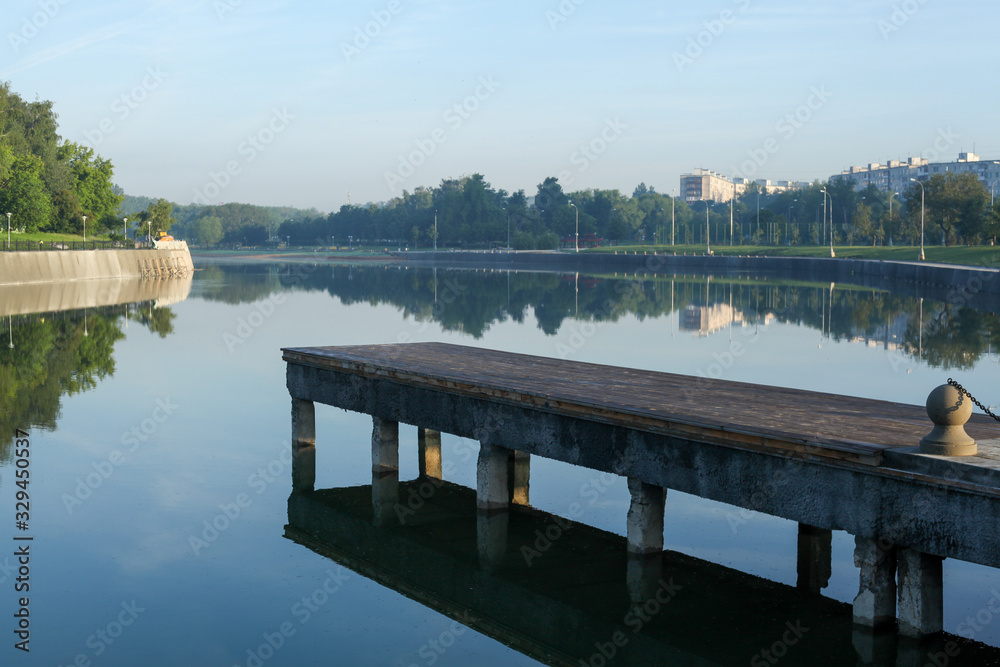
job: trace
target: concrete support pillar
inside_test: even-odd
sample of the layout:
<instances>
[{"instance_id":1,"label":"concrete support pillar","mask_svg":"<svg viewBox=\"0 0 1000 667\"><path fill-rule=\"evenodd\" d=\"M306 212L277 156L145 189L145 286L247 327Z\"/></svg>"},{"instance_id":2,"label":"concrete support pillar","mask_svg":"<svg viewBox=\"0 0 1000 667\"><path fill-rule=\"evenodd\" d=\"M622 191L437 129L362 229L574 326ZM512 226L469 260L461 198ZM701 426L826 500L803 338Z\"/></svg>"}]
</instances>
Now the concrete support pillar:
<instances>
[{"instance_id":1,"label":"concrete support pillar","mask_svg":"<svg viewBox=\"0 0 1000 667\"><path fill-rule=\"evenodd\" d=\"M899 634L910 637L919 637L943 631L943 603L942 558L904 547L898 551L898 600Z\"/></svg>"},{"instance_id":2,"label":"concrete support pillar","mask_svg":"<svg viewBox=\"0 0 1000 667\"><path fill-rule=\"evenodd\" d=\"M508 464L509 450L503 447L481 444L477 467L477 507L486 510L506 510L509 505Z\"/></svg>"},{"instance_id":3,"label":"concrete support pillar","mask_svg":"<svg viewBox=\"0 0 1000 667\"><path fill-rule=\"evenodd\" d=\"M294 491L305 492L312 492L315 488L316 466L315 460L316 452L313 444L292 443L292 485Z\"/></svg>"},{"instance_id":4,"label":"concrete support pillar","mask_svg":"<svg viewBox=\"0 0 1000 667\"><path fill-rule=\"evenodd\" d=\"M893 624L896 617L896 546L877 539L857 536L854 557L855 565L860 568L860 581L859 592L853 603L853 619L855 624L874 629Z\"/></svg>"},{"instance_id":5,"label":"concrete support pillar","mask_svg":"<svg viewBox=\"0 0 1000 667\"><path fill-rule=\"evenodd\" d=\"M638 554L650 554L662 551L666 489L629 478L628 487L631 494L631 503L627 518L627 532L628 552Z\"/></svg>"},{"instance_id":6,"label":"concrete support pillar","mask_svg":"<svg viewBox=\"0 0 1000 667\"><path fill-rule=\"evenodd\" d=\"M418 428L418 467L420 477L429 477L437 479L443 479L441 451L441 436L440 432L424 428Z\"/></svg>"},{"instance_id":7,"label":"concrete support pillar","mask_svg":"<svg viewBox=\"0 0 1000 667\"><path fill-rule=\"evenodd\" d=\"M375 526L392 525L402 520L401 506L399 502L399 483L398 470L373 470L372 477L373 522Z\"/></svg>"},{"instance_id":8,"label":"concrete support pillar","mask_svg":"<svg viewBox=\"0 0 1000 667\"><path fill-rule=\"evenodd\" d=\"M797 588L814 593L818 593L828 585L832 569L831 565L832 557L832 531L800 523L798 527L797 576Z\"/></svg>"},{"instance_id":9,"label":"concrete support pillar","mask_svg":"<svg viewBox=\"0 0 1000 667\"><path fill-rule=\"evenodd\" d=\"M301 444L315 445L315 410L314 403L308 400L292 397L292 445Z\"/></svg>"},{"instance_id":10,"label":"concrete support pillar","mask_svg":"<svg viewBox=\"0 0 1000 667\"><path fill-rule=\"evenodd\" d=\"M529 486L530 476L530 454L511 449L508 461L508 479L510 486L509 492L512 504L530 506Z\"/></svg>"},{"instance_id":11,"label":"concrete support pillar","mask_svg":"<svg viewBox=\"0 0 1000 667\"><path fill-rule=\"evenodd\" d=\"M373 419L372 450L372 471L398 471L398 450L399 440L398 436L399 428L398 422L384 419L376 416Z\"/></svg>"},{"instance_id":12,"label":"concrete support pillar","mask_svg":"<svg viewBox=\"0 0 1000 667\"><path fill-rule=\"evenodd\" d=\"M481 569L488 571L493 571L501 568L505 560L507 550L509 521L509 512L504 510L500 511L491 511L479 509L477 513L477 545Z\"/></svg>"},{"instance_id":13,"label":"concrete support pillar","mask_svg":"<svg viewBox=\"0 0 1000 667\"><path fill-rule=\"evenodd\" d=\"M883 667L890 665L903 666L896 663L896 647L897 634L883 631L876 631L871 628L854 625L852 632L852 645L858 657L857 663L858 667ZM921 663L912 667L925 667Z\"/></svg>"}]
</instances>

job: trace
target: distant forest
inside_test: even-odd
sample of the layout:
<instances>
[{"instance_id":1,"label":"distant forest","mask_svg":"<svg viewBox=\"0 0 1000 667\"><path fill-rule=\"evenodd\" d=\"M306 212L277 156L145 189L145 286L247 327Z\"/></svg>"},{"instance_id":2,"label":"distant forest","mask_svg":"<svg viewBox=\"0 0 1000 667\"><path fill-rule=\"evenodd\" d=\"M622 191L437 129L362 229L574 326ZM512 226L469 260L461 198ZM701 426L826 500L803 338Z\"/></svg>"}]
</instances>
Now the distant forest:
<instances>
[{"instance_id":1,"label":"distant forest","mask_svg":"<svg viewBox=\"0 0 1000 667\"><path fill-rule=\"evenodd\" d=\"M9 213L15 231L79 233L84 230L118 239L126 232L124 218L128 218L132 236L167 230L200 246L228 245L253 246L283 243L302 246L345 245L478 248L510 246L517 249L552 248L588 237L599 243L660 244L825 244L847 245L914 244L920 240L922 216L926 244L995 244L1000 233L1000 209L982 182L972 173L937 174L895 195L871 186L858 192L847 179L836 178L798 190L771 193L753 183L733 202L685 202L640 183L629 196L617 190L589 189L566 193L556 177L545 178L530 195L523 189L511 193L493 187L481 174L445 179L436 187L421 186L385 202L343 206L335 212L231 203L210 206L173 204L161 198L129 196L113 183L114 165L88 147L61 139L51 101L28 102L0 82L0 214Z\"/></svg>"}]
</instances>

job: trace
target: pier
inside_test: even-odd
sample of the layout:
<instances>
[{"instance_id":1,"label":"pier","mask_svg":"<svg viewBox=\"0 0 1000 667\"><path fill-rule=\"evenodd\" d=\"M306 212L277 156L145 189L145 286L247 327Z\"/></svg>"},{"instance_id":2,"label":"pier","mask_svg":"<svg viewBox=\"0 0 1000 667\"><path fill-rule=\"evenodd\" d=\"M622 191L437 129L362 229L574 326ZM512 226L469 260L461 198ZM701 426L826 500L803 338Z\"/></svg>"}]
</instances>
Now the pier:
<instances>
[{"instance_id":1,"label":"pier","mask_svg":"<svg viewBox=\"0 0 1000 667\"><path fill-rule=\"evenodd\" d=\"M440 433L450 433L480 442L474 498L480 566L487 571L503 570L513 514L530 503L530 456L540 456L626 477L631 495L623 547L627 563L640 571L647 559L664 555L664 497L672 489L799 522L798 588L817 594L830 574L830 534L839 529L855 536L855 563L860 570L859 589L849 613L859 653L867 632L896 629L903 638L927 637L942 632L942 559L953 558L996 567L1000 562L1000 425L984 416L973 416L964 427L975 443L962 457L933 454L932 424L923 406L560 360L444 344L420 344L300 348L283 349L292 408L293 494L312 498L315 482L315 402L373 416L371 514L375 527L405 524L398 473L399 424L418 427L421 477L441 480ZM632 597L642 597L642 576Z\"/></svg>"}]
</instances>

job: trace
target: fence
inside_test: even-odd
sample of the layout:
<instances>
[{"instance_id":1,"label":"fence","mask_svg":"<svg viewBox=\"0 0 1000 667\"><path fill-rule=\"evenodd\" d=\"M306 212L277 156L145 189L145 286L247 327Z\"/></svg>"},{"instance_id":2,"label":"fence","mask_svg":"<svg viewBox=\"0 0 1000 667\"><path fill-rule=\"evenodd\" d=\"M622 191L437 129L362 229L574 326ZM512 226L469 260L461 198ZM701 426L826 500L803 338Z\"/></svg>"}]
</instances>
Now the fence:
<instances>
[{"instance_id":1,"label":"fence","mask_svg":"<svg viewBox=\"0 0 1000 667\"><path fill-rule=\"evenodd\" d=\"M102 241L57 241L53 242L15 241L7 242L4 238L0 243L0 250L14 252L34 251L109 250L152 249L153 244L145 241L128 242Z\"/></svg>"}]
</instances>

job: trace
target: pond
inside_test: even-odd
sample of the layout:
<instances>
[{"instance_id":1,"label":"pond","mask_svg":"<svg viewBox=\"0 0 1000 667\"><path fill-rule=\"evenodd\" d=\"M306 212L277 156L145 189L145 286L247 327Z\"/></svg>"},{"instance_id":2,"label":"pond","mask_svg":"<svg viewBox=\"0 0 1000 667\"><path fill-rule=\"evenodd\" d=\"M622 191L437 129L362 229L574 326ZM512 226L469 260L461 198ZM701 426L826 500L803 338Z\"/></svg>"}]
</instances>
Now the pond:
<instances>
[{"instance_id":1,"label":"pond","mask_svg":"<svg viewBox=\"0 0 1000 667\"><path fill-rule=\"evenodd\" d=\"M75 297L51 313L52 295L1 312L7 340L0 348L0 501L6 526L0 538L30 537L30 664L344 665L538 665L534 658L442 614L408 592L368 578L324 554L284 537L290 509L290 405L280 347L438 341L583 361L922 404L930 390L953 376L987 405L1000 403L1000 317L990 312L863 287L729 276L623 276L408 268L393 265L201 264L186 296L139 293L130 305ZM731 569L781 585L796 585L796 523L670 491L667 496L665 547L696 567ZM537 458L531 472L531 507L621 536L630 496L624 479ZM346 494L371 483L371 417L317 405L316 487ZM994 646L1000 645L1000 623L968 625L1000 591L1000 576L991 568L948 560L945 564L945 630ZM834 532L832 572L823 598L849 604L859 587L851 536ZM474 489L477 443L442 434L447 481ZM15 429L27 431L30 451L30 525L21 531L15 525L18 459ZM17 560L11 547L0 560L7 638L15 628ZM401 428L400 480L417 478L417 429ZM754 637L749 623L745 645L769 646L774 637ZM728 656L746 665L755 655Z\"/></svg>"}]
</instances>

